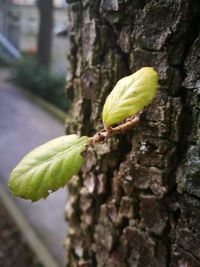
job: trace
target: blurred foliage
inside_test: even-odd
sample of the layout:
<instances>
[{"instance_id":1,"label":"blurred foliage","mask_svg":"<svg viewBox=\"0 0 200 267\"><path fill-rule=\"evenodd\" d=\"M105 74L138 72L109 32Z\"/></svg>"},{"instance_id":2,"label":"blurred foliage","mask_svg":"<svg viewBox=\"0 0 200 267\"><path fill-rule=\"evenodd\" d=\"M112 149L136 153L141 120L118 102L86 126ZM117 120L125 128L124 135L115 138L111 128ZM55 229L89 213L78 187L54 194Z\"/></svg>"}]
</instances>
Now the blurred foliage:
<instances>
[{"instance_id":1,"label":"blurred foliage","mask_svg":"<svg viewBox=\"0 0 200 267\"><path fill-rule=\"evenodd\" d=\"M17 61L14 65L15 70L14 77L14 81L19 85L39 96L52 103L58 107L66 111L68 107L67 99L65 93L65 86L66 80L64 76L59 76L53 73L49 70L42 66L38 63L36 58L33 56L24 55L21 60Z\"/></svg>"},{"instance_id":2,"label":"blurred foliage","mask_svg":"<svg viewBox=\"0 0 200 267\"><path fill-rule=\"evenodd\" d=\"M0 68L5 68L10 66L7 60L0 55Z\"/></svg>"}]
</instances>

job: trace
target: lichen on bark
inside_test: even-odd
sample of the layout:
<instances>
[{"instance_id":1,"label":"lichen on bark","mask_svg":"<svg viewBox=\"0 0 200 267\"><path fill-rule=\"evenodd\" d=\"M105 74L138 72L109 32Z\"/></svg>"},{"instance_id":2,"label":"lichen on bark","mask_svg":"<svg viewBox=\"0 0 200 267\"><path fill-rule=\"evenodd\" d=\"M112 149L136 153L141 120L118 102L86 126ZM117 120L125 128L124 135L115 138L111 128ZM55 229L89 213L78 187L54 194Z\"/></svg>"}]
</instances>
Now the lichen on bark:
<instances>
[{"instance_id":1,"label":"lichen on bark","mask_svg":"<svg viewBox=\"0 0 200 267\"><path fill-rule=\"evenodd\" d=\"M94 267L131 267L200 266L199 234L200 230L200 196L199 139L200 135L199 90L200 73L199 68L199 19L200 8L198 1L180 0L155 1L155 0L134 1L104 0L84 1L72 0L68 1L70 50L69 54L70 68L68 72L67 92L72 101L70 119L67 123L67 133L77 133L91 135L102 128L101 115L103 103L117 81L124 76L130 74L144 66L152 66L158 71L160 79L160 90L152 105L143 113L140 123L125 134L110 139L105 143L89 149L85 165L80 175L75 177L69 185L69 197L66 209L66 217L70 228L65 241L67 267L81 266Z\"/></svg>"}]
</instances>

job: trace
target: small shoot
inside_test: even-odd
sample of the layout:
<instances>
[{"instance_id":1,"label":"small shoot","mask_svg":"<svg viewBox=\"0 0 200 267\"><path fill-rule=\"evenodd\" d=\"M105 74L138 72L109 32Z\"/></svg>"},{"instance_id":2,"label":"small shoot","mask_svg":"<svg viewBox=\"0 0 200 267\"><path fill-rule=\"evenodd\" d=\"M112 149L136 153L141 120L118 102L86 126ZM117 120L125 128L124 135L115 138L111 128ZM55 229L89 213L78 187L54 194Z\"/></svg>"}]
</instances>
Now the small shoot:
<instances>
[{"instance_id":1,"label":"small shoot","mask_svg":"<svg viewBox=\"0 0 200 267\"><path fill-rule=\"evenodd\" d=\"M74 134L57 138L45 144L40 146L29 153L21 160L11 173L9 181L9 188L13 195L34 201L38 201L42 198L46 198L51 192L55 191L64 186L71 178L71 177L79 172L84 162L82 154L86 150L89 145L103 142L108 138L116 134L121 133L132 127L139 122L140 117L139 116L145 107L150 104L152 100L156 95L158 87L158 73L151 67L145 67L129 76L125 77L118 81L118 82L110 94L107 98L103 108L102 118L104 126L103 130L97 133L92 137L88 137L86 136L80 137Z\"/></svg>"}]
</instances>

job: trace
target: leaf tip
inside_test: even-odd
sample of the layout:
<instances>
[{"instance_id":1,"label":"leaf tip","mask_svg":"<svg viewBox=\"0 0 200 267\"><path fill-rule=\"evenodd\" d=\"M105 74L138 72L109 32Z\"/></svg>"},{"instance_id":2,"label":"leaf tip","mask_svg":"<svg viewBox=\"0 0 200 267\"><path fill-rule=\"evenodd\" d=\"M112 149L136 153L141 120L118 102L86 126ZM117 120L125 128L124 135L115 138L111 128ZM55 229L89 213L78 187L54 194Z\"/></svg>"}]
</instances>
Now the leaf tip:
<instances>
[{"instance_id":1,"label":"leaf tip","mask_svg":"<svg viewBox=\"0 0 200 267\"><path fill-rule=\"evenodd\" d=\"M49 194L57 190L65 185L73 175L77 173L80 169L85 159L82 157L81 153L86 150L89 143L90 138L85 136L81 137L74 135L69 135L67 136L63 136L52 140L28 153L18 164L12 171L8 182L8 186L13 196L31 200L33 202L37 201L43 198L47 198Z\"/></svg>"},{"instance_id":2,"label":"leaf tip","mask_svg":"<svg viewBox=\"0 0 200 267\"><path fill-rule=\"evenodd\" d=\"M104 105L102 115L103 124L105 129L112 125L117 124L128 118L132 116L138 112L143 110L152 100L156 95L158 87L158 81L159 79L157 71L152 67L143 67L134 73L119 80L107 98Z\"/></svg>"}]
</instances>

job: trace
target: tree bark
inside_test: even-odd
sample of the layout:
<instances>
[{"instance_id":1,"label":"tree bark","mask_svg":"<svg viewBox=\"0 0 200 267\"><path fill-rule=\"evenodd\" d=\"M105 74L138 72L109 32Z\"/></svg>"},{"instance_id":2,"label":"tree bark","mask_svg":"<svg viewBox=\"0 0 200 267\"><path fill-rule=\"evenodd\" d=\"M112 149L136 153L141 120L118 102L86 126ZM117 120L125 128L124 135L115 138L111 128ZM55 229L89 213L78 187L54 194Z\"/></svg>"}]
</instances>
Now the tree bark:
<instances>
[{"instance_id":1,"label":"tree bark","mask_svg":"<svg viewBox=\"0 0 200 267\"><path fill-rule=\"evenodd\" d=\"M53 0L38 0L38 7L40 16L40 20L38 36L38 59L40 64L46 67L49 67L51 55L52 34L53 20Z\"/></svg>"},{"instance_id":2,"label":"tree bark","mask_svg":"<svg viewBox=\"0 0 200 267\"><path fill-rule=\"evenodd\" d=\"M65 243L66 258L68 267L80 266L89 267L167 267L200 267L200 142L200 97L200 42L199 17L200 7L198 1L180 0L139 0L131 1L105 0L83 1L70 0L68 4L70 26L69 31L71 47L69 53L70 67L67 86L68 95L72 99L71 120L67 122L67 133L77 133L83 135L92 135L102 128L101 115L103 103L117 81L122 77L134 72L144 66L152 66L158 71L160 79L160 89L155 101L145 111L139 124L124 134L113 138L103 144L90 148L86 156L86 163L79 175L73 178L69 185L69 198L67 202L66 212L69 228Z\"/></svg>"}]
</instances>

